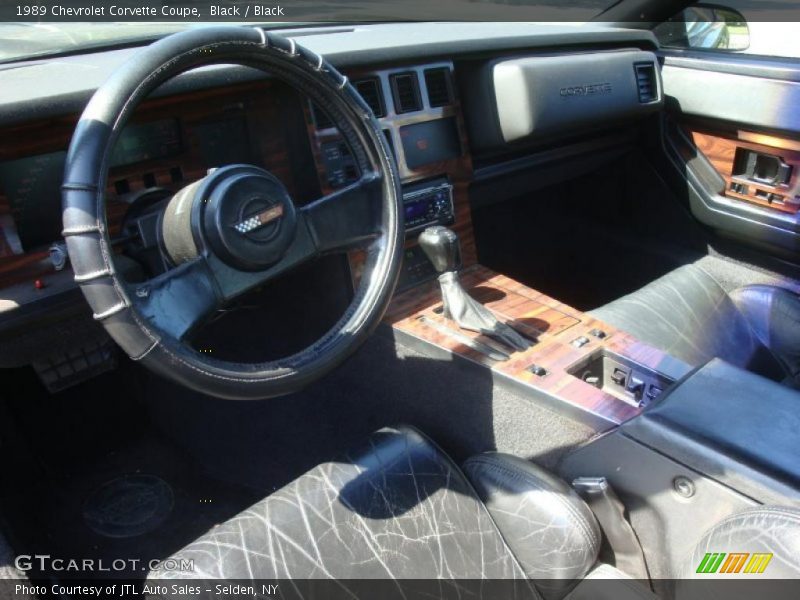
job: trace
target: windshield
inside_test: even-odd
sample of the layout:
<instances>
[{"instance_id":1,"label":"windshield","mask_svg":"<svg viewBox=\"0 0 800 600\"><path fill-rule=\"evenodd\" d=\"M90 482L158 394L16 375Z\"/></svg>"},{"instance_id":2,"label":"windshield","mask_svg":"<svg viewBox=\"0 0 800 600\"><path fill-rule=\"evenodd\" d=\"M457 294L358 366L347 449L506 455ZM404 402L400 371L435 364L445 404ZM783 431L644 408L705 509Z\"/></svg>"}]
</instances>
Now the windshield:
<instances>
[{"instance_id":1,"label":"windshield","mask_svg":"<svg viewBox=\"0 0 800 600\"><path fill-rule=\"evenodd\" d=\"M0 22L0 62L57 54L76 52L98 47L110 47L152 40L189 28L215 25L219 23L188 24L175 22L152 22L126 23L108 22L86 23L18 23ZM299 25L290 23L281 23L281 26Z\"/></svg>"},{"instance_id":2,"label":"windshield","mask_svg":"<svg viewBox=\"0 0 800 600\"><path fill-rule=\"evenodd\" d=\"M390 2L386 0L349 0L345 2L326 0L299 1L286 5L286 13L281 8L281 14L285 21L258 22L246 8L249 0L237 0L240 10L233 17L238 21L206 22L215 18L210 7L201 2L194 4L199 20L186 21L144 20L133 22L112 22L99 18L94 22L59 22L48 11L39 23L0 21L0 63L56 54L75 53L97 48L107 48L150 41L187 28L226 24L278 27L298 27L304 25L332 25L336 23L407 21L411 15L415 21L452 21L454 17L461 21L537 21L581 23L592 19L614 4L616 0L435 0L404 0L400 2Z\"/></svg>"}]
</instances>

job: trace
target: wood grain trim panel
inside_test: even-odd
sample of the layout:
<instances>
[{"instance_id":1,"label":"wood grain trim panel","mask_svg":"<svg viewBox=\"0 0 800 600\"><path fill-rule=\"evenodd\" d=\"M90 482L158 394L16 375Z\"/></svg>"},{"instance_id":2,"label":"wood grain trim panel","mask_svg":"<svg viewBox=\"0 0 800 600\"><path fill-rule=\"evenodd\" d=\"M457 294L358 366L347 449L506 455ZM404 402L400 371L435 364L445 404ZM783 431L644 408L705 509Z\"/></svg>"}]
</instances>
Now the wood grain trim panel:
<instances>
[{"instance_id":1,"label":"wood grain trim panel","mask_svg":"<svg viewBox=\"0 0 800 600\"><path fill-rule=\"evenodd\" d=\"M413 338L445 350L504 375L532 389L547 393L571 408L590 415L609 426L625 422L640 413L641 409L619 399L569 374L568 370L592 354L604 348L658 371L670 360L679 370L687 373L690 367L654 348L640 342L632 336L556 300L517 281L477 264L462 271L460 279L467 290L491 309L503 321L512 323L538 342L527 351L514 353L509 361L497 362L425 324L420 317L438 322L482 343L492 345L494 341L479 334L462 330L436 312L442 305L437 281L423 284L396 296L385 318L395 329ZM543 378L535 375L528 370L534 363L549 371ZM578 337L586 337L591 341L580 349L570 343ZM600 340L588 332L598 328L607 334Z\"/></svg>"},{"instance_id":2,"label":"wood grain trim panel","mask_svg":"<svg viewBox=\"0 0 800 600\"><path fill-rule=\"evenodd\" d=\"M786 213L795 214L800 210L800 141L752 132L740 131L733 133L723 133L687 128L687 133L697 149L706 157L725 182L725 196L755 204ZM747 180L734 175L735 157L738 147L760 153L779 156L786 163L792 167L792 173L788 185L773 186ZM746 184L749 193L740 193L730 188L734 184ZM781 203L768 200L771 193L779 195L785 200Z\"/></svg>"}]
</instances>

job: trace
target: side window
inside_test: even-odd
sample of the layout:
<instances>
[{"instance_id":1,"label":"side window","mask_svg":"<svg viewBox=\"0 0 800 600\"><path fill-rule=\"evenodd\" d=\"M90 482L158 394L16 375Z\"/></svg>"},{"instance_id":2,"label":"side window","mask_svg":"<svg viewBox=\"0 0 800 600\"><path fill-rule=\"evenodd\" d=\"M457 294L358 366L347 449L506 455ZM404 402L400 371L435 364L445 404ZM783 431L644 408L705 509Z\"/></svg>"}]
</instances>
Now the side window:
<instances>
[{"instance_id":1,"label":"side window","mask_svg":"<svg viewBox=\"0 0 800 600\"><path fill-rule=\"evenodd\" d=\"M792 58L800 58L800 24L800 10L795 2L761 2L757 0L723 0L721 4L696 3L668 20L656 26L653 30L663 48L699 50L703 51Z\"/></svg>"}]
</instances>

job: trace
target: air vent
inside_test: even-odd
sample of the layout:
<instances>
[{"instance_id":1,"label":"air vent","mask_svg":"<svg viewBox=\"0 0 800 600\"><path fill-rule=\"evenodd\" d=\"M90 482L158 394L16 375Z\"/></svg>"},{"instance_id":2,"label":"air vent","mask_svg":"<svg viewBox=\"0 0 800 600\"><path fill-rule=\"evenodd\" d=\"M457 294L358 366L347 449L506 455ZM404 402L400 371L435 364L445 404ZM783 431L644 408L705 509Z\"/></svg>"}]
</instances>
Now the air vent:
<instances>
[{"instance_id":1,"label":"air vent","mask_svg":"<svg viewBox=\"0 0 800 600\"><path fill-rule=\"evenodd\" d=\"M657 100L658 95L655 65L651 62L645 63L638 63L634 65L638 91L639 99L641 103L649 103Z\"/></svg>"},{"instance_id":2,"label":"air vent","mask_svg":"<svg viewBox=\"0 0 800 600\"><path fill-rule=\"evenodd\" d=\"M394 99L396 113L400 114L417 111L421 109L421 101L417 76L415 72L410 72L392 75L390 78Z\"/></svg>"},{"instance_id":3,"label":"air vent","mask_svg":"<svg viewBox=\"0 0 800 600\"><path fill-rule=\"evenodd\" d=\"M380 87L380 83L378 79L369 79L359 81L354 84L357 90L377 118L385 117L386 113L383 97Z\"/></svg>"},{"instance_id":4,"label":"air vent","mask_svg":"<svg viewBox=\"0 0 800 600\"><path fill-rule=\"evenodd\" d=\"M441 107L449 104L452 101L449 80L449 69L445 68L439 68L435 69L427 69L424 73L430 107Z\"/></svg>"},{"instance_id":5,"label":"air vent","mask_svg":"<svg viewBox=\"0 0 800 600\"><path fill-rule=\"evenodd\" d=\"M311 105L311 110L313 118L315 125L318 130L333 128L334 124L330 117L321 109L317 105L312 102Z\"/></svg>"}]
</instances>

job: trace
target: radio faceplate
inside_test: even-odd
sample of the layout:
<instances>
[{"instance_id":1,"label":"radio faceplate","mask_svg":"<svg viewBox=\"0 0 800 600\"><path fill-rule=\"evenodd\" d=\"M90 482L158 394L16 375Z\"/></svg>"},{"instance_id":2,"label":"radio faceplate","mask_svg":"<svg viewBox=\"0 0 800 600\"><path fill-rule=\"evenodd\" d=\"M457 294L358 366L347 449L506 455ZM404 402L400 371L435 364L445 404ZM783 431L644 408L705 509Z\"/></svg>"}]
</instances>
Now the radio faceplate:
<instances>
[{"instance_id":1,"label":"radio faceplate","mask_svg":"<svg viewBox=\"0 0 800 600\"><path fill-rule=\"evenodd\" d=\"M426 186L404 191L403 198L406 232L409 233L418 231L430 225L446 225L454 223L453 190L452 185L444 181L442 182L431 182Z\"/></svg>"}]
</instances>

